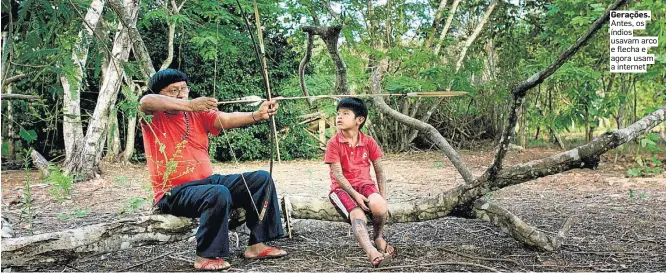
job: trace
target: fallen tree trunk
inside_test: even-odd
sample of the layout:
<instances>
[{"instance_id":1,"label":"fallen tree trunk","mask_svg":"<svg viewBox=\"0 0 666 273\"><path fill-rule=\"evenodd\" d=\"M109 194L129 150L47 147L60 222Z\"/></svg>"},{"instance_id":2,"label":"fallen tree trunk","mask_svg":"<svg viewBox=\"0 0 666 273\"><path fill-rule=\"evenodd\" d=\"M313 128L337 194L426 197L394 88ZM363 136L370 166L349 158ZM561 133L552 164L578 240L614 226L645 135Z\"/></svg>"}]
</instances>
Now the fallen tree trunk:
<instances>
[{"instance_id":1,"label":"fallen tree trunk","mask_svg":"<svg viewBox=\"0 0 666 273\"><path fill-rule=\"evenodd\" d=\"M45 268L57 264L65 264L77 258L89 255L110 252L150 244L162 244L182 240L192 236L191 230L197 226L191 219L165 215L153 215L137 218L120 220L115 222L92 225L64 231L17 238L3 239L2 244L2 267L30 267Z\"/></svg>"},{"instance_id":2,"label":"fallen tree trunk","mask_svg":"<svg viewBox=\"0 0 666 273\"><path fill-rule=\"evenodd\" d=\"M574 169L587 168L592 169L597 168L601 155L650 131L657 126L666 121L666 104L662 107L625 128L608 132L595 138L589 143L545 158L514 165L503 169L491 180L484 176L479 177L471 183L459 185L452 189L429 198L421 199L417 203L411 202L389 204L389 211L391 215L391 222L408 222L430 220L450 215L468 218L474 218L473 209L473 202L482 197L489 191L497 190L551 175L561 173ZM293 218L315 219L336 221L341 219L328 200L323 198L290 197Z\"/></svg>"},{"instance_id":3,"label":"fallen tree trunk","mask_svg":"<svg viewBox=\"0 0 666 273\"><path fill-rule=\"evenodd\" d=\"M33 149L32 148L32 153L31 151L30 156L32 160L34 166L40 170L45 177L49 176L48 164L49 166L49 161L45 159L43 155L42 155L37 151Z\"/></svg>"},{"instance_id":4,"label":"fallen tree trunk","mask_svg":"<svg viewBox=\"0 0 666 273\"><path fill-rule=\"evenodd\" d=\"M66 264L76 259L95 254L108 253L139 246L148 245L165 244L184 240L193 236L199 222L194 219L169 215L155 214L148 216L122 219L114 222L92 225L56 232L2 240L2 267L12 267L36 269L49 268L55 265ZM233 209L230 216L229 229L234 230L245 223L245 211L241 209Z\"/></svg>"},{"instance_id":5,"label":"fallen tree trunk","mask_svg":"<svg viewBox=\"0 0 666 273\"><path fill-rule=\"evenodd\" d=\"M515 165L501 170L494 180L486 180L484 176L478 178L471 183L466 183L432 197L413 202L389 203L390 222L415 222L436 219L448 216L483 219L499 227L519 241L538 250L551 251L557 249L570 227L571 223L568 219L557 236L549 236L524 222L507 210L489 203L482 198L487 192L519 184L538 178L578 168L596 168L600 155L627 142L649 131L666 120L666 105L626 128L609 132L596 138L587 144L546 158ZM96 253L110 252L131 247L149 244L162 244L185 239L192 235L188 232L197 225L192 219L163 215L155 215L136 219L128 219L106 224L99 224L60 232L3 240L2 245L3 266L34 266L62 264L78 257ZM284 218L313 219L331 221L346 221L335 210L327 198L319 198L291 196L283 198L283 210L287 212ZM240 226L245 220L243 210L233 210L230 225L230 230Z\"/></svg>"}]
</instances>

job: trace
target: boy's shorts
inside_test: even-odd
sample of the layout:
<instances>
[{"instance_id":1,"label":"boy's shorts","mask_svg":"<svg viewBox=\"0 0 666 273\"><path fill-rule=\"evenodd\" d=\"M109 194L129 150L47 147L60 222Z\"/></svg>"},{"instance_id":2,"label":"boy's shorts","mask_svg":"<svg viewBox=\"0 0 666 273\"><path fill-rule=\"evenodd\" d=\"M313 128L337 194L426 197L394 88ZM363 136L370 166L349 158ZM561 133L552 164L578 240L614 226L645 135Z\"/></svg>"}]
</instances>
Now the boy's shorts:
<instances>
[{"instance_id":1,"label":"boy's shorts","mask_svg":"<svg viewBox=\"0 0 666 273\"><path fill-rule=\"evenodd\" d=\"M349 221L349 214L354 208L359 207L355 199L351 197L348 193L341 188L337 188L339 189L334 190L329 193L329 198L331 202L340 215L344 218ZM379 193L377 187L373 184L363 184L355 188L354 185L352 188L367 198L374 193Z\"/></svg>"}]
</instances>

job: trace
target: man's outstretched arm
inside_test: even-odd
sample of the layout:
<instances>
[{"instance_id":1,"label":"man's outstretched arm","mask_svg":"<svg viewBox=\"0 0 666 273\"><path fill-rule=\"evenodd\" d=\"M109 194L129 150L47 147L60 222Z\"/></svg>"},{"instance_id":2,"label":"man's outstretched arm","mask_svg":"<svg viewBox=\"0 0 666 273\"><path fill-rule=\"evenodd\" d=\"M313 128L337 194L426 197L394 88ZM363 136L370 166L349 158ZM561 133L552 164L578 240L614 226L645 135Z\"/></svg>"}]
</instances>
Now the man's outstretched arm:
<instances>
[{"instance_id":1,"label":"man's outstretched arm","mask_svg":"<svg viewBox=\"0 0 666 273\"><path fill-rule=\"evenodd\" d=\"M234 113L218 112L218 113L214 127L219 130L236 128L248 125L254 124L254 123L269 119L273 115L277 114L277 109L279 105L274 101L264 101L257 111L251 112L232 112Z\"/></svg>"},{"instance_id":2,"label":"man's outstretched arm","mask_svg":"<svg viewBox=\"0 0 666 273\"><path fill-rule=\"evenodd\" d=\"M191 100L180 99L158 94L148 94L141 98L139 108L139 110L147 114L150 114L154 112L177 111L182 111L191 112L213 110L217 110L217 100L213 98L202 97Z\"/></svg>"}]
</instances>

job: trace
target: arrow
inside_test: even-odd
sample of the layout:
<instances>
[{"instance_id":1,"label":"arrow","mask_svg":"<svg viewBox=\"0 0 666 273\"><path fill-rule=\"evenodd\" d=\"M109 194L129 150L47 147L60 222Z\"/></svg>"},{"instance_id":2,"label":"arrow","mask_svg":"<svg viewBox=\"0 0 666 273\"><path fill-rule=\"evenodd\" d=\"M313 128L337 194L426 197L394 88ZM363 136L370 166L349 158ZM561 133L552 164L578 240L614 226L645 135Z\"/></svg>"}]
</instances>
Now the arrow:
<instances>
[{"instance_id":1,"label":"arrow","mask_svg":"<svg viewBox=\"0 0 666 273\"><path fill-rule=\"evenodd\" d=\"M305 96L283 97L274 97L271 99L275 101L286 100L312 99L331 98L358 97L373 97L377 96L390 97L451 97L465 95L469 93L461 91L434 91L432 92L420 92L398 93L374 94L341 95L327 95ZM257 106L262 102L268 100L257 96L248 96L237 99L218 102L218 105L234 104L243 103L253 106Z\"/></svg>"}]
</instances>

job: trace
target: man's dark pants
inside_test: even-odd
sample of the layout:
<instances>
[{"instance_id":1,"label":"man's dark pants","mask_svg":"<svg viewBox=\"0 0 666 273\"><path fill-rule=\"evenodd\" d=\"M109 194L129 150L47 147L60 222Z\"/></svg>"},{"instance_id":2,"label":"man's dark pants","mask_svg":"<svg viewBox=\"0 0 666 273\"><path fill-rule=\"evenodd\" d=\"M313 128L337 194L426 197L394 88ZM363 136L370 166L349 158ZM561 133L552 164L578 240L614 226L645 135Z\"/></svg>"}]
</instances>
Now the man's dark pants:
<instances>
[{"instance_id":1,"label":"man's dark pants","mask_svg":"<svg viewBox=\"0 0 666 273\"><path fill-rule=\"evenodd\" d=\"M284 236L282 225L279 213L279 204L274 184L267 171L256 171L239 174L224 175L216 174L202 180L192 181L173 188L156 204L162 213L192 218L200 217L200 224L196 234L197 242L197 256L209 258L220 257L229 257L229 244L228 227L230 210L236 208L244 208L246 212L246 225L251 231L248 245L270 241ZM259 221L255 206L261 213L265 201L269 202L263 220ZM253 205L244 182L243 177L247 183L255 203ZM271 193L267 198L269 200L263 200L265 193L270 187Z\"/></svg>"}]
</instances>

